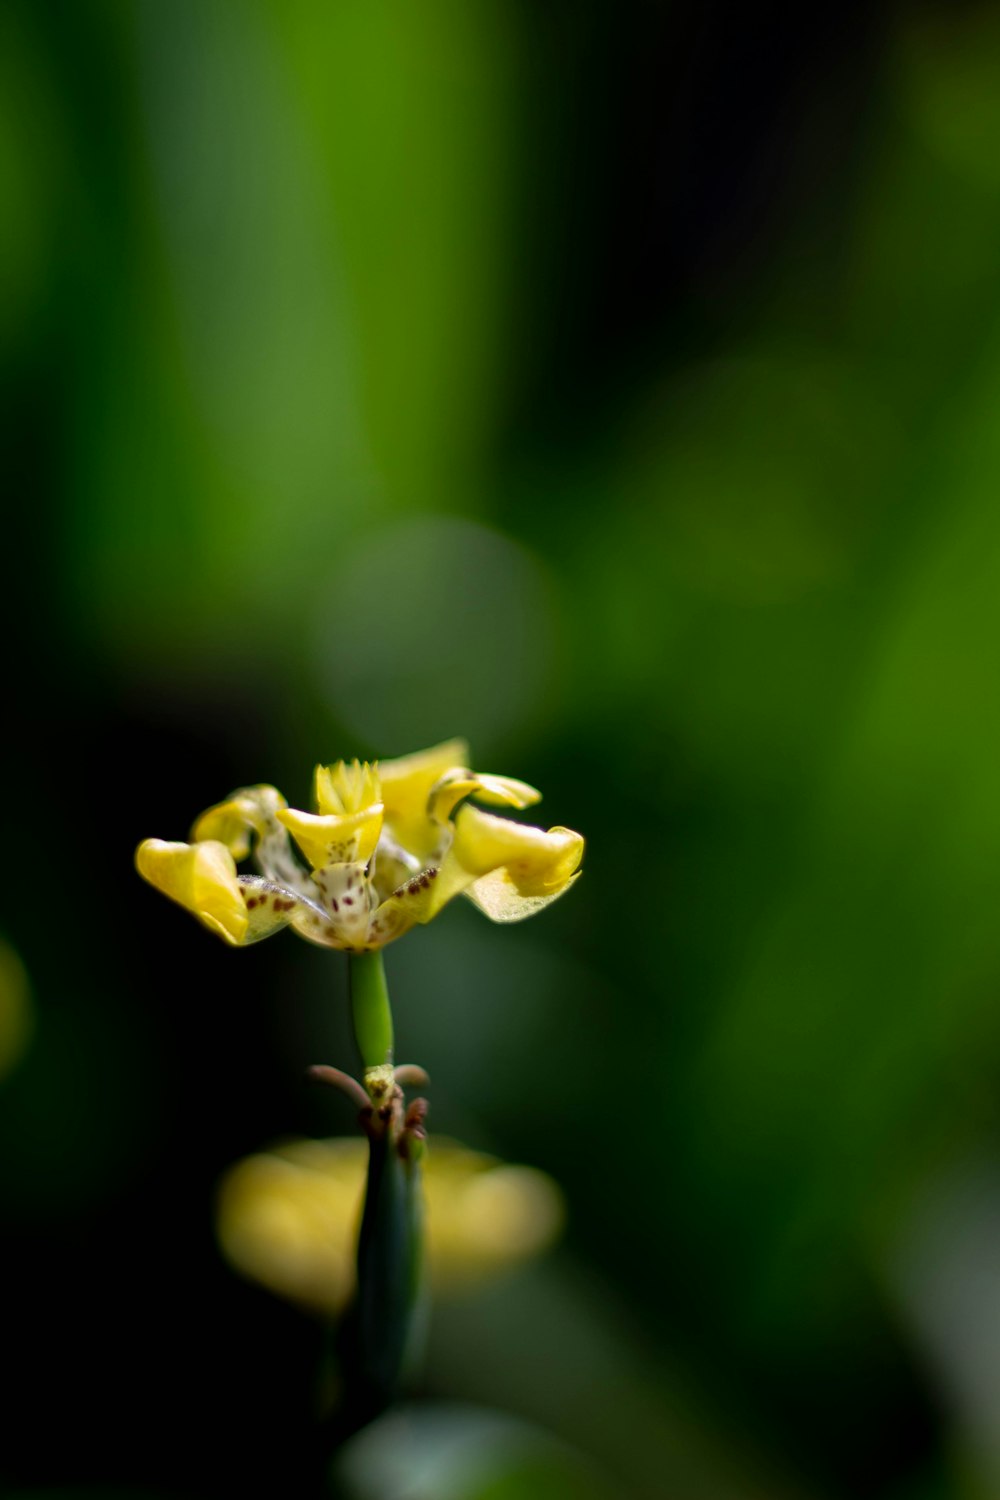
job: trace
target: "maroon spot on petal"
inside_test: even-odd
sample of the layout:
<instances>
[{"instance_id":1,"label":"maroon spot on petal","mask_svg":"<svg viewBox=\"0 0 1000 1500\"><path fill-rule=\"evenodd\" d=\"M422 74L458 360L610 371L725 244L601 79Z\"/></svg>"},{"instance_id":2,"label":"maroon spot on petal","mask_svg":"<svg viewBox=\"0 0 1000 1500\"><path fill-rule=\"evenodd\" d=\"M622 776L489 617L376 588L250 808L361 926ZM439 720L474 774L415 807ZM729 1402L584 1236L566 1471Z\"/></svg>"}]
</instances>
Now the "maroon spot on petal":
<instances>
[{"instance_id":1,"label":"maroon spot on petal","mask_svg":"<svg viewBox=\"0 0 1000 1500\"><path fill-rule=\"evenodd\" d=\"M251 896L246 898L245 903L248 910L252 910L258 905L258 898Z\"/></svg>"},{"instance_id":2,"label":"maroon spot on petal","mask_svg":"<svg viewBox=\"0 0 1000 1500\"><path fill-rule=\"evenodd\" d=\"M337 898L331 898L331 906L334 913L339 912L339 904Z\"/></svg>"},{"instance_id":3,"label":"maroon spot on petal","mask_svg":"<svg viewBox=\"0 0 1000 1500\"><path fill-rule=\"evenodd\" d=\"M344 896L343 901L344 906L353 906L353 898L350 896Z\"/></svg>"}]
</instances>

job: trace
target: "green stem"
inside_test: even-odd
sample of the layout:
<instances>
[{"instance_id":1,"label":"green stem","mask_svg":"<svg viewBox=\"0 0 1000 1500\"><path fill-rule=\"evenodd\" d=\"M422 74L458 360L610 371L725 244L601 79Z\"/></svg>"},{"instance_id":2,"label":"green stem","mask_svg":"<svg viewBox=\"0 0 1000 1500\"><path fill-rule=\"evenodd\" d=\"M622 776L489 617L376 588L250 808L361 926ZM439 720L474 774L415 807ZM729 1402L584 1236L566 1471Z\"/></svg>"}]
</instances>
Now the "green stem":
<instances>
[{"instance_id":1,"label":"green stem","mask_svg":"<svg viewBox=\"0 0 1000 1500\"><path fill-rule=\"evenodd\" d=\"M381 949L369 954L349 955L349 988L354 1034L365 1070L393 1062L393 1023Z\"/></svg>"},{"instance_id":2,"label":"green stem","mask_svg":"<svg viewBox=\"0 0 1000 1500\"><path fill-rule=\"evenodd\" d=\"M370 1421L391 1402L421 1339L423 1231L421 1167L424 1145L419 1118L407 1125L402 1091L392 1072L393 1026L381 952L349 957L349 982L353 1027L365 1070L365 1086L372 1103L364 1125L369 1139L368 1178L357 1252L357 1297L341 1329L339 1342L346 1375L345 1398L336 1429L342 1437Z\"/></svg>"},{"instance_id":3,"label":"green stem","mask_svg":"<svg viewBox=\"0 0 1000 1500\"><path fill-rule=\"evenodd\" d=\"M393 1402L400 1384L422 1347L426 1309L421 1287L422 1237L421 1175L420 1157L402 1158L394 1141L387 1135L372 1137L368 1184L358 1248L358 1285L356 1298L340 1328L337 1343L345 1381L343 1397L326 1430L335 1447L375 1419Z\"/></svg>"},{"instance_id":4,"label":"green stem","mask_svg":"<svg viewBox=\"0 0 1000 1500\"><path fill-rule=\"evenodd\" d=\"M381 953L351 955L348 967L352 1022L364 1070L364 1084L372 1105L363 1117L369 1144L369 1166L358 1247L358 1294L340 1330L339 1345L346 1377L345 1397L334 1428L340 1439L366 1425L389 1405L422 1337L421 1264L423 1260L423 1200L421 1196L421 1159L425 1150L419 1116L408 1126L403 1109L403 1093L393 1074L393 1024Z\"/></svg>"},{"instance_id":5,"label":"green stem","mask_svg":"<svg viewBox=\"0 0 1000 1500\"><path fill-rule=\"evenodd\" d=\"M371 1139L368 1185L358 1249L357 1353L361 1387L376 1404L386 1404L392 1399L408 1361L419 1298L422 1242L420 1164L401 1157L397 1142L389 1134Z\"/></svg>"}]
</instances>

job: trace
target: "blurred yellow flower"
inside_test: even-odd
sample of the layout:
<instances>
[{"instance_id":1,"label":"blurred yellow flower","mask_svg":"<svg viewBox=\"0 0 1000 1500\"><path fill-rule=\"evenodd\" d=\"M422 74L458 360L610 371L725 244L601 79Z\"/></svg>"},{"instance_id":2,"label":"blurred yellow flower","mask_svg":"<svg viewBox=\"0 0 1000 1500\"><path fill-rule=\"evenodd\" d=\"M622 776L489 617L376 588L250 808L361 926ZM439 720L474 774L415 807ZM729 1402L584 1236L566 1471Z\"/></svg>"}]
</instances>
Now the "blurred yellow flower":
<instances>
[{"instance_id":1,"label":"blurred yellow flower","mask_svg":"<svg viewBox=\"0 0 1000 1500\"><path fill-rule=\"evenodd\" d=\"M9 943L0 937L0 1077L13 1070L27 1049L34 1027L34 1019L30 988L27 973L17 953Z\"/></svg>"},{"instance_id":2,"label":"blurred yellow flower","mask_svg":"<svg viewBox=\"0 0 1000 1500\"><path fill-rule=\"evenodd\" d=\"M319 1314L336 1317L348 1302L355 1285L355 1248L363 1201L368 1147L363 1139L348 1138L325 1141L296 1141L247 1158L230 1168L220 1182L215 1226L224 1255L241 1274ZM564 1222L563 1197L554 1181L538 1169L507 1165L448 1140L433 1138L424 1163L428 1266L432 1290L445 1295L472 1290L543 1252L557 1239Z\"/></svg>"},{"instance_id":3,"label":"blurred yellow flower","mask_svg":"<svg viewBox=\"0 0 1000 1500\"><path fill-rule=\"evenodd\" d=\"M136 851L137 869L147 881L189 910L226 942L243 947L287 926L314 943L354 953L372 952L399 937L415 924L429 922L455 895L464 894L495 922L516 921L536 913L566 891L577 876L585 842L580 835L562 826L545 830L486 813L465 799L522 810L541 799L539 791L512 778L468 770L469 748L463 740L454 740L403 758L372 765L353 761L315 768L313 813L292 809L273 786L244 787L200 816L194 827L192 844L146 839ZM236 862L252 854L258 875L238 874ZM308 871L296 857L289 834L308 863Z\"/></svg>"}]
</instances>

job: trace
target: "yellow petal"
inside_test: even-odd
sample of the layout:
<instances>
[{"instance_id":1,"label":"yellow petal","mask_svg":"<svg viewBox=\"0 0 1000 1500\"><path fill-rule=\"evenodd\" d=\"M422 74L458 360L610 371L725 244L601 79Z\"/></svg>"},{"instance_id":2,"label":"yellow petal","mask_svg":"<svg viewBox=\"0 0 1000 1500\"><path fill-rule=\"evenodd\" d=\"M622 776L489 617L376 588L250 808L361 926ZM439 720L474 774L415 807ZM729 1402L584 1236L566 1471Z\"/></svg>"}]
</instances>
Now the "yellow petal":
<instances>
[{"instance_id":1,"label":"yellow petal","mask_svg":"<svg viewBox=\"0 0 1000 1500\"><path fill-rule=\"evenodd\" d=\"M557 888L543 894L526 895L521 892L505 870L499 869L472 882L463 893L490 919L499 923L508 923L522 920L535 914L565 893L578 877L579 872L570 876L568 880Z\"/></svg>"},{"instance_id":2,"label":"yellow petal","mask_svg":"<svg viewBox=\"0 0 1000 1500\"><path fill-rule=\"evenodd\" d=\"M317 810L320 815L342 815L356 813L381 802L380 779L377 767L366 762L362 763L356 759L349 763L342 760L330 766L319 765L315 768L314 791Z\"/></svg>"},{"instance_id":3,"label":"yellow petal","mask_svg":"<svg viewBox=\"0 0 1000 1500\"><path fill-rule=\"evenodd\" d=\"M382 804L376 803L357 812L343 816L334 814L318 815L294 809L279 809L276 818L289 830L314 870L323 869L332 864L367 862L375 848L381 830L383 814Z\"/></svg>"},{"instance_id":4,"label":"yellow petal","mask_svg":"<svg viewBox=\"0 0 1000 1500\"><path fill-rule=\"evenodd\" d=\"M393 760L381 761L378 768L387 827L399 844L420 858L428 857L436 848L440 839L440 829L428 816L428 800L435 783L449 770L466 765L469 759L469 746L463 739L454 739L426 750Z\"/></svg>"},{"instance_id":5,"label":"yellow petal","mask_svg":"<svg viewBox=\"0 0 1000 1500\"><path fill-rule=\"evenodd\" d=\"M565 1220L564 1198L554 1180L535 1168L506 1164L483 1154L468 1150L456 1143L432 1136L425 1172L429 1262L435 1288L452 1294L474 1290L545 1251L559 1235Z\"/></svg>"},{"instance_id":6,"label":"yellow petal","mask_svg":"<svg viewBox=\"0 0 1000 1500\"><path fill-rule=\"evenodd\" d=\"M428 814L434 821L445 822L459 801L470 795L490 805L504 805L522 809L541 801L541 793L532 786L516 779L492 774L475 772L462 767L454 767L441 776L433 787L428 799Z\"/></svg>"},{"instance_id":7,"label":"yellow petal","mask_svg":"<svg viewBox=\"0 0 1000 1500\"><path fill-rule=\"evenodd\" d=\"M247 934L248 917L232 854L223 842L211 840L190 844L146 839L136 851L136 866L140 874L157 889L196 915L203 924L233 946L242 944Z\"/></svg>"},{"instance_id":8,"label":"yellow petal","mask_svg":"<svg viewBox=\"0 0 1000 1500\"><path fill-rule=\"evenodd\" d=\"M467 804L460 809L455 821L455 835L450 855L476 879L501 869L520 894L527 897L551 897L562 893L581 863L584 847L583 836L562 826L546 830L499 818Z\"/></svg>"},{"instance_id":9,"label":"yellow petal","mask_svg":"<svg viewBox=\"0 0 1000 1500\"><path fill-rule=\"evenodd\" d=\"M417 777L425 779L428 790L436 779L452 766L464 764L469 758L469 744L462 738L455 738L424 750L393 759L379 761L378 766L381 781L396 787Z\"/></svg>"},{"instance_id":10,"label":"yellow petal","mask_svg":"<svg viewBox=\"0 0 1000 1500\"><path fill-rule=\"evenodd\" d=\"M289 1142L236 1163L221 1179L215 1226L224 1255L241 1274L322 1315L338 1316L354 1290L355 1242L365 1188L366 1142L354 1139ZM435 1293L446 1296L473 1291L545 1251L560 1234L566 1212L558 1184L537 1169L509 1165L445 1139L432 1137L424 1163L428 1265Z\"/></svg>"},{"instance_id":11,"label":"yellow petal","mask_svg":"<svg viewBox=\"0 0 1000 1500\"><path fill-rule=\"evenodd\" d=\"M393 940L415 924L427 924L455 895L466 894L495 922L519 921L544 908L567 890L574 879L583 854L584 839L578 834L561 826L546 830L495 817L466 803L456 816L454 840L439 868L429 868L407 880L380 905L373 919L374 941L380 946Z\"/></svg>"},{"instance_id":12,"label":"yellow petal","mask_svg":"<svg viewBox=\"0 0 1000 1500\"><path fill-rule=\"evenodd\" d=\"M197 820L192 830L192 839L196 842L214 840L223 842L237 860L244 859L249 852L251 831L260 837L264 834L276 811L287 805L283 795L269 784L240 788L224 801L206 810Z\"/></svg>"},{"instance_id":13,"label":"yellow petal","mask_svg":"<svg viewBox=\"0 0 1000 1500\"><path fill-rule=\"evenodd\" d=\"M355 1282L355 1239L363 1201L367 1144L361 1137L337 1143L332 1151L322 1142L287 1143L271 1152L247 1157L229 1169L220 1183L216 1227L223 1254L241 1274L266 1286L269 1290L328 1316L337 1316L349 1299Z\"/></svg>"},{"instance_id":14,"label":"yellow petal","mask_svg":"<svg viewBox=\"0 0 1000 1500\"><path fill-rule=\"evenodd\" d=\"M30 986L26 970L14 948L0 937L0 1078L12 1070L26 1051L34 1030L35 1016Z\"/></svg>"}]
</instances>

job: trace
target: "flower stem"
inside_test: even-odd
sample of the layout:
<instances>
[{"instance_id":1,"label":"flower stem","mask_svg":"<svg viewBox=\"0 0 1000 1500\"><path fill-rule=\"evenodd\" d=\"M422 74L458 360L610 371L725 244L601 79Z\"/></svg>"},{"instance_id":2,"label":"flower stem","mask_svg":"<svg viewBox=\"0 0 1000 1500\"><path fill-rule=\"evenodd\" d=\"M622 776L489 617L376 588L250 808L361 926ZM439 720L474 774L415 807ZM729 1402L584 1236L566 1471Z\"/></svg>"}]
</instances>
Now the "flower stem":
<instances>
[{"instance_id":1,"label":"flower stem","mask_svg":"<svg viewBox=\"0 0 1000 1500\"><path fill-rule=\"evenodd\" d=\"M392 1398L408 1362L416 1313L419 1302L422 1243L420 1163L401 1156L398 1142L388 1134L372 1137L367 1191L358 1247L358 1372L363 1387L385 1404Z\"/></svg>"},{"instance_id":2,"label":"flower stem","mask_svg":"<svg viewBox=\"0 0 1000 1500\"><path fill-rule=\"evenodd\" d=\"M427 1103L416 1099L406 1111L402 1086L392 1068L393 1028L381 952L349 957L349 983L354 1032L365 1069L365 1090L370 1101L360 1116L369 1141L368 1177L357 1251L357 1296L341 1328L339 1342L346 1375L346 1390L336 1429L342 1437L368 1423L390 1404L421 1342L424 1302L422 1294L423 1224L421 1169L425 1146L424 1118ZM426 1081L421 1068L401 1070Z\"/></svg>"},{"instance_id":3,"label":"flower stem","mask_svg":"<svg viewBox=\"0 0 1000 1500\"><path fill-rule=\"evenodd\" d=\"M350 1002L355 1038L365 1069L375 1068L393 1062L393 1024L384 968L382 951L348 956Z\"/></svg>"}]
</instances>

